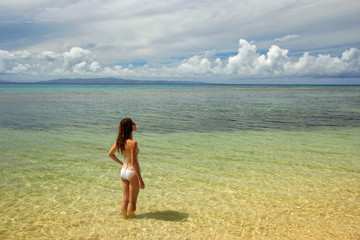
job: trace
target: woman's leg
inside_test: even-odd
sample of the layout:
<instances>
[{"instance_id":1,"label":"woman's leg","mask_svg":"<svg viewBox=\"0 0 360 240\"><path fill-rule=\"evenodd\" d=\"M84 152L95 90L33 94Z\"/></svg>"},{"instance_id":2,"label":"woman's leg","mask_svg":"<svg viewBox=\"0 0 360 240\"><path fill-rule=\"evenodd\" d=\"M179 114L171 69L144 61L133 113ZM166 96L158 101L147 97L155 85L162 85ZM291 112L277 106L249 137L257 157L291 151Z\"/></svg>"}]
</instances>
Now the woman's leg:
<instances>
[{"instance_id":1,"label":"woman's leg","mask_svg":"<svg viewBox=\"0 0 360 240\"><path fill-rule=\"evenodd\" d=\"M129 217L134 217L136 208L136 204L139 191L139 184L137 176L134 173L129 179Z\"/></svg>"},{"instance_id":2,"label":"woman's leg","mask_svg":"<svg viewBox=\"0 0 360 240\"><path fill-rule=\"evenodd\" d=\"M127 218L127 212L129 201L129 181L122 179L121 178L122 182L123 194L123 198L121 208L122 213L124 218Z\"/></svg>"}]
</instances>

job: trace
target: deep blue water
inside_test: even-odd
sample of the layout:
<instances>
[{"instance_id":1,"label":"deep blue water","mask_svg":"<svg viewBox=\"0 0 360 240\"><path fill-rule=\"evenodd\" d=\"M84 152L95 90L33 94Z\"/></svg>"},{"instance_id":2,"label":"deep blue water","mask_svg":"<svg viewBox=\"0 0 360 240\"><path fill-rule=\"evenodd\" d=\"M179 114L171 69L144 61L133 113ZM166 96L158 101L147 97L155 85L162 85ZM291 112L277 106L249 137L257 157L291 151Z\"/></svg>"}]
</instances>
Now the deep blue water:
<instances>
[{"instance_id":1,"label":"deep blue water","mask_svg":"<svg viewBox=\"0 0 360 240\"><path fill-rule=\"evenodd\" d=\"M122 117L130 117L139 123L139 131L154 132L167 132L190 131L204 132L215 131L228 131L250 129L308 129L320 127L360 127L360 86L323 86L239 85L199 85L195 86L139 85L134 86L110 85L75 85L1 84L0 89L0 127L15 129L35 129L42 130L66 127L93 128L106 131L112 129Z\"/></svg>"}]
</instances>

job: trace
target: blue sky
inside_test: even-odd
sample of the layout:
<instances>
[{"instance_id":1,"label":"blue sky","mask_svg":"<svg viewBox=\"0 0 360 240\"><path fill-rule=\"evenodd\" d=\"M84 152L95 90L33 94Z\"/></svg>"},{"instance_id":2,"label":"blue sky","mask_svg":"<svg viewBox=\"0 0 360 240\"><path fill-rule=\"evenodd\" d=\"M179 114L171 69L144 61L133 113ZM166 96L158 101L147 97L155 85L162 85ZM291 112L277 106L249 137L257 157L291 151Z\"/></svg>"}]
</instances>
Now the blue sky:
<instances>
[{"instance_id":1,"label":"blue sky","mask_svg":"<svg viewBox=\"0 0 360 240\"><path fill-rule=\"evenodd\" d=\"M27 81L83 77L115 77L131 79L200 80L209 82L230 83L272 83L276 82L291 83L311 82L316 83L360 83L360 2L353 0L271 0L265 1L261 0L201 0L197 1L183 0L84 0L80 1L72 0L55 1L41 0L13 0L0 2L0 80Z\"/></svg>"}]
</instances>

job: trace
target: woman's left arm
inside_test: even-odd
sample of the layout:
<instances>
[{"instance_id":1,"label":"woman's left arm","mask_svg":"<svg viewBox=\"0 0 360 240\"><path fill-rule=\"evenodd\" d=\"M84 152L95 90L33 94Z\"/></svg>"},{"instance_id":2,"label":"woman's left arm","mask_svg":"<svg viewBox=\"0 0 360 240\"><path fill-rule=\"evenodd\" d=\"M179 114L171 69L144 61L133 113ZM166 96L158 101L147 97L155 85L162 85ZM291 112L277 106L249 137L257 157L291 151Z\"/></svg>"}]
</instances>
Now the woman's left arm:
<instances>
[{"instance_id":1,"label":"woman's left arm","mask_svg":"<svg viewBox=\"0 0 360 240\"><path fill-rule=\"evenodd\" d=\"M134 141L133 142L131 145L131 157L132 165L134 168L136 176L137 175L139 182L139 187L142 189L146 188L142 178L140 170L140 166L138 160L138 150L137 143L138 142Z\"/></svg>"},{"instance_id":2,"label":"woman's left arm","mask_svg":"<svg viewBox=\"0 0 360 240\"><path fill-rule=\"evenodd\" d=\"M108 154L109 157L113 159L113 160L121 165L123 165L123 161L122 163L115 155L116 150L117 150L116 146L116 142L110 150Z\"/></svg>"}]
</instances>

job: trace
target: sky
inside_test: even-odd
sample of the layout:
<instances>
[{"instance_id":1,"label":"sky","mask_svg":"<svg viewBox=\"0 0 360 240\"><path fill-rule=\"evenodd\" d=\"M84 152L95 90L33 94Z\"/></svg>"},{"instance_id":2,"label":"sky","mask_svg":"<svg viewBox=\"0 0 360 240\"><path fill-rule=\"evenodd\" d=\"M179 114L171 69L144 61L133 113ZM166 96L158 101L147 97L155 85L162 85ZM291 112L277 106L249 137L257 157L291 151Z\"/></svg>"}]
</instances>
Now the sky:
<instances>
[{"instance_id":1,"label":"sky","mask_svg":"<svg viewBox=\"0 0 360 240\"><path fill-rule=\"evenodd\" d=\"M33 81L63 78L99 78L114 77L126 79L157 80L189 80L219 83L360 83L360 2L355 0L199 0L51 0L0 0L0 81Z\"/></svg>"}]
</instances>

